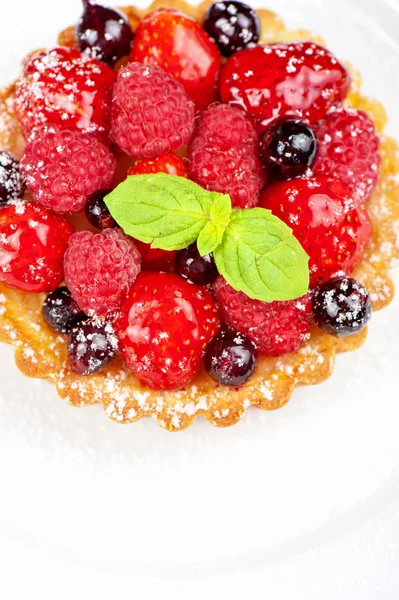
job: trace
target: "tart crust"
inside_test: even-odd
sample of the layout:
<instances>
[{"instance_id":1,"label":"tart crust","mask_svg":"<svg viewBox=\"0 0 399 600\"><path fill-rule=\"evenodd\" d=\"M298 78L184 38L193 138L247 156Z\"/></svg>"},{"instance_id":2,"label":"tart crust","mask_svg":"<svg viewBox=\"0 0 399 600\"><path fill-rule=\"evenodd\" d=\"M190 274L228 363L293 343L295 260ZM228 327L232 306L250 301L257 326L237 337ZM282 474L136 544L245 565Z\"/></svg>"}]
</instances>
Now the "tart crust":
<instances>
[{"instance_id":1,"label":"tart crust","mask_svg":"<svg viewBox=\"0 0 399 600\"><path fill-rule=\"evenodd\" d=\"M87 377L77 376L68 367L65 337L55 334L45 323L40 312L44 295L31 295L13 290L0 283L0 340L15 345L15 363L26 376L50 380L56 385L59 396L76 408L101 402L107 416L119 423L129 423L149 415L163 428L172 431L186 429L200 414L215 426L224 427L237 423L251 405L266 410L281 408L288 401L296 384L319 384L332 374L336 353L354 350L362 345L366 338L366 330L350 338L342 339L334 338L314 329L310 340L296 353L278 358L260 357L258 370L251 380L239 389L217 386L204 371L184 390L176 392L154 391L142 386L128 369L121 358L117 358L104 372ZM386 115L383 107L378 101L361 96L361 76L348 65L354 81L346 104L366 111L373 119L381 138L382 165L380 182L368 206L373 223L373 239L354 275L365 284L371 295L374 310L379 310L389 304L395 293L388 271L399 258L399 150L396 141L382 133L386 123ZM11 152L19 158L23 148L23 138L12 108L13 87L0 90L0 148ZM262 25L262 42L302 40L313 40L323 45L323 40L305 30L289 31L278 16L267 10L258 10ZM195 7L179 0L156 1L147 9L141 12L133 7L120 8L128 17L135 31L142 15L158 7L168 5L201 20L210 0ZM74 27L62 31L57 43L71 47L75 46Z\"/></svg>"}]
</instances>

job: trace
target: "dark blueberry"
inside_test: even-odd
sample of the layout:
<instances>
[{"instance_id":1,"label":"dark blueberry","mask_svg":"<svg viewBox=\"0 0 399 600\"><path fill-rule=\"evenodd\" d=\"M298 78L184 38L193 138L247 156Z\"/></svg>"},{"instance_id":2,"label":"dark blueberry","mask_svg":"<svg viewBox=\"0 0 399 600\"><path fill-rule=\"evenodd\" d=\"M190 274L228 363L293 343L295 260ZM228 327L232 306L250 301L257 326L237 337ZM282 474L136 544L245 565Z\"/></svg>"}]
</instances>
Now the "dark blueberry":
<instances>
[{"instance_id":1,"label":"dark blueberry","mask_svg":"<svg viewBox=\"0 0 399 600\"><path fill-rule=\"evenodd\" d=\"M209 7L205 17L204 28L207 32L216 42L222 55L228 57L237 51L257 44L260 34L260 21L258 16L254 10L245 3L233 0L229 2L216 2Z\"/></svg>"},{"instance_id":2,"label":"dark blueberry","mask_svg":"<svg viewBox=\"0 0 399 600\"><path fill-rule=\"evenodd\" d=\"M76 36L80 51L90 54L91 56L104 62L113 67L118 60L130 54L133 38L133 33L129 23L125 15L115 8L107 7L97 4L91 0L83 0L84 7L84 11L76 27Z\"/></svg>"},{"instance_id":3,"label":"dark blueberry","mask_svg":"<svg viewBox=\"0 0 399 600\"><path fill-rule=\"evenodd\" d=\"M8 152L0 151L0 206L10 201L19 199L23 197L25 187L19 169L19 163L15 157Z\"/></svg>"},{"instance_id":4,"label":"dark blueberry","mask_svg":"<svg viewBox=\"0 0 399 600\"><path fill-rule=\"evenodd\" d=\"M72 297L71 293L67 287L61 287L51 292L47 296L43 304L42 310L43 316L47 324L56 332L65 334L70 333L73 327L79 322L87 319L86 314L81 310L76 302Z\"/></svg>"},{"instance_id":5,"label":"dark blueberry","mask_svg":"<svg viewBox=\"0 0 399 600\"><path fill-rule=\"evenodd\" d=\"M244 334L230 331L223 331L211 339L206 351L204 358L204 362L205 368L210 376L217 382L223 385L235 386L239 386L245 383L253 374L257 366L256 352L252 343Z\"/></svg>"},{"instance_id":6,"label":"dark blueberry","mask_svg":"<svg viewBox=\"0 0 399 600\"><path fill-rule=\"evenodd\" d=\"M305 124L297 120L289 119L281 119L272 124L269 129L265 132L260 144L260 159L265 170L278 179L288 179L304 175L308 169L313 165L317 154L318 146L318 141L312 129Z\"/></svg>"},{"instance_id":7,"label":"dark blueberry","mask_svg":"<svg viewBox=\"0 0 399 600\"><path fill-rule=\"evenodd\" d=\"M104 197L110 192L108 191L99 191L92 195L87 202L85 209L85 213L88 220L93 226L99 229L113 228L117 226L117 224L111 215L104 201Z\"/></svg>"},{"instance_id":8,"label":"dark blueberry","mask_svg":"<svg viewBox=\"0 0 399 600\"><path fill-rule=\"evenodd\" d=\"M371 316L372 310L371 302L366 288L359 282L353 279L345 277L336 277L323 284L315 290L313 298L313 313L315 324L328 334L335 335L339 337L346 337L359 332L366 326Z\"/></svg>"},{"instance_id":9,"label":"dark blueberry","mask_svg":"<svg viewBox=\"0 0 399 600\"><path fill-rule=\"evenodd\" d=\"M105 322L95 320L91 320L80 323L73 328L68 343L68 356L71 367L74 372L81 375L88 375L103 370L111 360L115 358L118 348L118 342L112 324Z\"/></svg>"},{"instance_id":10,"label":"dark blueberry","mask_svg":"<svg viewBox=\"0 0 399 600\"><path fill-rule=\"evenodd\" d=\"M178 274L185 279L193 283L200 285L205 285L213 283L218 278L218 272L212 254L208 254L202 257L200 255L197 248L197 244L193 243L187 248L177 252L175 258L175 269Z\"/></svg>"}]
</instances>

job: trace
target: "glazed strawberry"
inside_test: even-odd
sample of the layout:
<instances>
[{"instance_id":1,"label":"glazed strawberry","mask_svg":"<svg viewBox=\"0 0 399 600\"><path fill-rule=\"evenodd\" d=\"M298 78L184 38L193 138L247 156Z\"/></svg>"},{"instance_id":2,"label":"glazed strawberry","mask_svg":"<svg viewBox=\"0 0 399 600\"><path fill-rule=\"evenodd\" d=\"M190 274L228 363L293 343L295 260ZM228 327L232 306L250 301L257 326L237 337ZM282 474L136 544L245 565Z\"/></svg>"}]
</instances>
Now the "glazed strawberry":
<instances>
[{"instance_id":1,"label":"glazed strawberry","mask_svg":"<svg viewBox=\"0 0 399 600\"><path fill-rule=\"evenodd\" d=\"M169 73L183 85L188 95L195 103L197 107L203 109L217 99L217 80L221 65L220 55L215 43L196 21L174 9L168 8L161 8L146 15L141 21L136 33L130 60L148 64L157 65Z\"/></svg>"},{"instance_id":2,"label":"glazed strawberry","mask_svg":"<svg viewBox=\"0 0 399 600\"><path fill-rule=\"evenodd\" d=\"M102 316L113 313L119 308L122 298L126 295L141 269L141 257L134 243L119 230L109 228L97 234L86 231L77 232L71 238L64 258L65 282L79 306L86 314Z\"/></svg>"},{"instance_id":3,"label":"glazed strawberry","mask_svg":"<svg viewBox=\"0 0 399 600\"><path fill-rule=\"evenodd\" d=\"M255 122L259 131L263 131L272 120L285 115L293 115L311 123L317 122L325 116L330 107L344 101L350 86L350 77L347 71L327 49L311 42L298 42L289 44L277 43L243 50L233 55L224 66L220 78L220 94L223 102L229 102L243 109Z\"/></svg>"},{"instance_id":4,"label":"glazed strawberry","mask_svg":"<svg viewBox=\"0 0 399 600\"><path fill-rule=\"evenodd\" d=\"M319 140L319 153L314 170L315 174L328 175L340 178L356 195L359 199L365 202L369 199L377 184L379 179L381 160L379 149L380 141L373 122L366 113L350 108L343 108L331 112L315 131Z\"/></svg>"},{"instance_id":5,"label":"glazed strawberry","mask_svg":"<svg viewBox=\"0 0 399 600\"><path fill-rule=\"evenodd\" d=\"M260 206L266 208L289 225L307 253L310 257L311 286L329 279L339 271L349 275L361 259L371 237L371 220L365 208L353 198L351 191L341 181L320 176L309 179L298 179L275 183L265 189L261 195Z\"/></svg>"},{"instance_id":6,"label":"glazed strawberry","mask_svg":"<svg viewBox=\"0 0 399 600\"><path fill-rule=\"evenodd\" d=\"M142 269L146 271L161 271L168 272L173 270L176 252L174 251L167 251L160 249L152 248L150 244L144 243L138 240L134 240L135 244L141 255Z\"/></svg>"},{"instance_id":7,"label":"glazed strawberry","mask_svg":"<svg viewBox=\"0 0 399 600\"><path fill-rule=\"evenodd\" d=\"M208 190L230 194L233 206L240 208L249 208L257 205L259 198L259 193L266 181L264 172L258 157L258 137L251 123L238 108L221 104L209 108L201 115L188 151L189 161L188 168L189 178Z\"/></svg>"},{"instance_id":8,"label":"glazed strawberry","mask_svg":"<svg viewBox=\"0 0 399 600\"><path fill-rule=\"evenodd\" d=\"M113 155L106 145L96 138L86 132L67 130L61 130L55 125L44 125L34 130L25 149L20 165L21 172L26 181L28 188L35 200L59 213L72 213L82 211L87 201L95 192L111 187L114 179L116 168L116 161Z\"/></svg>"},{"instance_id":9,"label":"glazed strawberry","mask_svg":"<svg viewBox=\"0 0 399 600\"><path fill-rule=\"evenodd\" d=\"M172 152L152 159L142 159L137 161L128 171L128 175L147 174L160 172L183 177L187 177L187 172L184 160Z\"/></svg>"},{"instance_id":10,"label":"glazed strawberry","mask_svg":"<svg viewBox=\"0 0 399 600\"><path fill-rule=\"evenodd\" d=\"M27 292L39 293L54 290L59 286L63 279L63 257L70 237L74 231L72 226L63 218L56 215L39 204L20 202L13 205L6 206L0 210L0 281L13 288Z\"/></svg>"},{"instance_id":11,"label":"glazed strawberry","mask_svg":"<svg viewBox=\"0 0 399 600\"><path fill-rule=\"evenodd\" d=\"M277 356L297 351L300 347L310 336L311 306L310 296L306 295L296 300L268 303L250 299L245 293L234 290L221 275L214 283L213 287L223 320L231 328L245 334L260 352L269 355Z\"/></svg>"},{"instance_id":12,"label":"glazed strawberry","mask_svg":"<svg viewBox=\"0 0 399 600\"><path fill-rule=\"evenodd\" d=\"M189 99L183 87L170 75L157 66L151 65L143 65L135 61L119 70L113 96L111 136L114 143L128 155L138 158L153 158L180 148L188 143L193 132L194 126L194 105Z\"/></svg>"},{"instance_id":13,"label":"glazed strawberry","mask_svg":"<svg viewBox=\"0 0 399 600\"><path fill-rule=\"evenodd\" d=\"M174 274L142 272L138 277L122 307L120 316L114 325L120 342L120 349L129 366L143 384L155 389L177 389L182 387L194 378L200 367L202 357L210 340L219 331L220 323L217 309L210 293L205 289L189 283Z\"/></svg>"},{"instance_id":14,"label":"glazed strawberry","mask_svg":"<svg viewBox=\"0 0 399 600\"><path fill-rule=\"evenodd\" d=\"M26 137L34 127L47 123L52 123L66 129L96 132L103 135L108 133L110 124L110 110L115 73L105 64L70 48L60 47L50 50L45 50L33 55L25 62L23 73L16 86L15 101L16 112Z\"/></svg>"}]
</instances>

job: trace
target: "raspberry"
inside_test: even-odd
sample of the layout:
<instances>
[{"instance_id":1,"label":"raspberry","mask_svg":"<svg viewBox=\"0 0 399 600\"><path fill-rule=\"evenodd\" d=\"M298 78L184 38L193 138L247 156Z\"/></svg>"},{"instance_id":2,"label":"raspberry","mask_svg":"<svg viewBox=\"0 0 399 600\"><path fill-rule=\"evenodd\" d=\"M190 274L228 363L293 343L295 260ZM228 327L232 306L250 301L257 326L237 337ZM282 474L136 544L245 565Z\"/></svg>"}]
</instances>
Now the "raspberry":
<instances>
[{"instance_id":1,"label":"raspberry","mask_svg":"<svg viewBox=\"0 0 399 600\"><path fill-rule=\"evenodd\" d=\"M194 105L189 99L182 86L170 75L157 66L145 65L134 62L119 70L113 98L111 135L112 139L125 153L138 158L152 158L180 148L188 143L193 132L194 124Z\"/></svg>"},{"instance_id":2,"label":"raspberry","mask_svg":"<svg viewBox=\"0 0 399 600\"><path fill-rule=\"evenodd\" d=\"M259 131L263 132L269 123L282 116L294 116L313 123L323 118L331 107L344 101L350 86L350 77L347 71L327 49L311 42L298 42L288 44L276 43L243 50L233 55L224 66L220 78L220 95L223 102L229 102L243 109L255 122Z\"/></svg>"},{"instance_id":3,"label":"raspberry","mask_svg":"<svg viewBox=\"0 0 399 600\"><path fill-rule=\"evenodd\" d=\"M173 153L169 153L153 159L145 159L139 160L128 170L128 175L147 174L160 172L183 177L187 177L187 173L185 163L180 157Z\"/></svg>"},{"instance_id":4,"label":"raspberry","mask_svg":"<svg viewBox=\"0 0 399 600\"><path fill-rule=\"evenodd\" d=\"M134 240L135 244L141 255L142 269L146 271L163 271L167 272L173 270L176 252L174 251L167 251L160 249L152 248L150 244L147 244L137 240Z\"/></svg>"},{"instance_id":5,"label":"raspberry","mask_svg":"<svg viewBox=\"0 0 399 600\"><path fill-rule=\"evenodd\" d=\"M364 112L348 108L342 109L330 112L316 130L319 141L319 153L314 170L315 174L330 175L339 178L344 183L364 202L370 198L379 180L381 161L379 150L380 141L373 122Z\"/></svg>"},{"instance_id":6,"label":"raspberry","mask_svg":"<svg viewBox=\"0 0 399 600\"><path fill-rule=\"evenodd\" d=\"M78 212L83 210L88 199L92 194L102 189L111 188L116 170L116 162L114 157L104 144L89 134L82 132L67 130L60 130L56 125L46 125L35 130L26 147L20 165L21 171L26 180L29 190L37 201L59 213Z\"/></svg>"},{"instance_id":7,"label":"raspberry","mask_svg":"<svg viewBox=\"0 0 399 600\"><path fill-rule=\"evenodd\" d=\"M250 299L245 293L235 291L220 275L213 286L220 309L222 317L228 326L246 335L260 352L268 355L277 356L297 351L304 342L310 337L311 303L309 294L295 300L267 303Z\"/></svg>"},{"instance_id":8,"label":"raspberry","mask_svg":"<svg viewBox=\"0 0 399 600\"><path fill-rule=\"evenodd\" d=\"M219 331L220 323L217 309L211 295L207 290L185 281L175 274L141 272L122 306L120 315L114 325L120 342L120 349L130 368L145 385L155 389L179 389L194 378L200 367L202 357L210 340Z\"/></svg>"},{"instance_id":9,"label":"raspberry","mask_svg":"<svg viewBox=\"0 0 399 600\"><path fill-rule=\"evenodd\" d=\"M361 259L371 237L371 224L369 215L363 206L355 200L350 190L339 180L319 176L311 179L298 179L275 183L265 189L261 196L260 205L270 210L292 228L294 234L310 257L309 267L312 287L330 278L341 271L349 276Z\"/></svg>"},{"instance_id":10,"label":"raspberry","mask_svg":"<svg viewBox=\"0 0 399 600\"><path fill-rule=\"evenodd\" d=\"M184 87L187 94L195 103L198 109L204 109L217 99L217 82L221 65L220 54L214 41L204 30L198 22L184 14L172 8L160 8L149 13L142 19L136 32L130 60L146 64L157 65L173 76Z\"/></svg>"},{"instance_id":11,"label":"raspberry","mask_svg":"<svg viewBox=\"0 0 399 600\"><path fill-rule=\"evenodd\" d=\"M51 291L57 288L63 280L63 257L70 237L75 229L64 218L60 217L38 204L23 202L3 207L0 211L0 281L13 288L27 292L38 293Z\"/></svg>"},{"instance_id":12,"label":"raspberry","mask_svg":"<svg viewBox=\"0 0 399 600\"><path fill-rule=\"evenodd\" d=\"M78 305L86 314L102 316L115 312L119 307L122 299L127 293L139 274L141 266L140 254L132 241L125 237L119 230L107 229L100 233L94 234L88 231L77 232L71 238L64 259L65 281Z\"/></svg>"},{"instance_id":13,"label":"raspberry","mask_svg":"<svg viewBox=\"0 0 399 600\"><path fill-rule=\"evenodd\" d=\"M116 77L114 71L104 64L73 49L61 47L50 50L44 50L28 58L24 65L23 74L16 84L15 103L16 113L26 136L36 127L46 123L58 124L61 128L97 132L102 135L108 134L110 122L110 110L112 95L112 88Z\"/></svg>"},{"instance_id":14,"label":"raspberry","mask_svg":"<svg viewBox=\"0 0 399 600\"><path fill-rule=\"evenodd\" d=\"M249 208L257 205L259 193L265 182L265 176L258 157L258 141L256 133L250 122L239 109L226 105L221 104L211 107L203 113L199 121L192 141L189 147L189 163L188 167L189 177L203 187L213 191L230 194L233 206L240 208Z\"/></svg>"}]
</instances>

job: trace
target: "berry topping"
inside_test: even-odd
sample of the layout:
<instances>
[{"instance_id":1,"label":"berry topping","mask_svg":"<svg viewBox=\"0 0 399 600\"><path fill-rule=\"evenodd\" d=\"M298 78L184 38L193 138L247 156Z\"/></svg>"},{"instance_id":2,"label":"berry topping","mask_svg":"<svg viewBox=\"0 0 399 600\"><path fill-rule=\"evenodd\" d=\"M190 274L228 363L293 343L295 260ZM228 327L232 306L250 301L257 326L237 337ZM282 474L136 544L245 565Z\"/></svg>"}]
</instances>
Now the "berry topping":
<instances>
[{"instance_id":1,"label":"berry topping","mask_svg":"<svg viewBox=\"0 0 399 600\"><path fill-rule=\"evenodd\" d=\"M60 130L56 125L46 125L35 130L26 146L20 166L29 190L37 201L59 213L69 213L82 211L89 197L97 191L111 187L115 176L116 163L114 156L104 144L89 134L83 132L67 130Z\"/></svg>"},{"instance_id":2,"label":"berry topping","mask_svg":"<svg viewBox=\"0 0 399 600\"><path fill-rule=\"evenodd\" d=\"M346 337L359 332L366 326L371 316L372 308L368 292L364 286L359 282L353 279L345 277L336 277L326 282L315 290L313 298L313 315L316 325L328 334L335 335L339 337Z\"/></svg>"},{"instance_id":3,"label":"berry topping","mask_svg":"<svg viewBox=\"0 0 399 600\"><path fill-rule=\"evenodd\" d=\"M316 157L318 146L317 139L312 129L305 124L297 120L287 119L281 119L272 124L266 131L261 141L260 148L260 154L262 165L272 177L280 179L287 179L297 177L306 174L307 170L312 166Z\"/></svg>"},{"instance_id":4,"label":"berry topping","mask_svg":"<svg viewBox=\"0 0 399 600\"><path fill-rule=\"evenodd\" d=\"M176 252L172 251L163 250L156 248L152 248L150 244L147 244L137 240L134 240L137 247L141 255L142 266L142 270L147 271L161 271L168 272L173 270Z\"/></svg>"},{"instance_id":5,"label":"berry topping","mask_svg":"<svg viewBox=\"0 0 399 600\"><path fill-rule=\"evenodd\" d=\"M98 320L90 320L78 324L73 328L69 338L68 349L68 356L71 368L76 373L80 375L89 375L103 370L116 355L118 350L118 342L112 324L103 322Z\"/></svg>"},{"instance_id":6,"label":"berry topping","mask_svg":"<svg viewBox=\"0 0 399 600\"><path fill-rule=\"evenodd\" d=\"M310 257L309 267L312 287L342 271L349 275L359 262L370 240L371 234L371 225L370 218L364 207L355 201L349 189L339 181L319 176L311 179L296 179L289 181L277 182L268 187L262 192L260 205L271 210L273 214L281 219L292 228L294 234Z\"/></svg>"},{"instance_id":7,"label":"berry topping","mask_svg":"<svg viewBox=\"0 0 399 600\"><path fill-rule=\"evenodd\" d=\"M138 158L153 158L180 148L190 141L194 126L194 105L189 99L182 86L170 75L157 66L149 65L144 65L134 62L119 70L113 98L111 136L113 140L125 153Z\"/></svg>"},{"instance_id":8,"label":"berry topping","mask_svg":"<svg viewBox=\"0 0 399 600\"><path fill-rule=\"evenodd\" d=\"M220 94L223 102L229 102L243 109L257 124L259 131L263 131L271 121L281 116L292 115L312 123L324 117L331 106L344 101L350 86L350 77L347 71L327 49L311 42L298 42L287 44L279 43L247 49L232 56L223 68L220 79Z\"/></svg>"},{"instance_id":9,"label":"berry topping","mask_svg":"<svg viewBox=\"0 0 399 600\"><path fill-rule=\"evenodd\" d=\"M130 54L133 38L133 33L129 23L124 14L115 8L107 7L97 4L92 0L83 0L84 7L84 11L76 27L76 38L81 51L112 66L120 59Z\"/></svg>"},{"instance_id":10,"label":"berry topping","mask_svg":"<svg viewBox=\"0 0 399 600\"><path fill-rule=\"evenodd\" d=\"M176 274L156 273L143 273L138 277L122 307L120 316L115 325L120 344L120 348L130 368L145 385L155 389L177 389L182 387L194 378L199 369L204 352L211 338L218 332L220 323L217 309L210 293L205 289L186 282Z\"/></svg>"},{"instance_id":11,"label":"berry topping","mask_svg":"<svg viewBox=\"0 0 399 600\"><path fill-rule=\"evenodd\" d=\"M14 200L22 198L24 191L24 186L19 167L19 162L9 152L0 151L0 206Z\"/></svg>"},{"instance_id":12,"label":"berry topping","mask_svg":"<svg viewBox=\"0 0 399 600\"><path fill-rule=\"evenodd\" d=\"M190 144L188 153L189 157L188 171L190 178L206 189L229 194L233 205L238 208L252 207L257 205L259 200L259 193L265 182L265 177L258 156L258 142L257 135L250 121L237 108L221 104L209 108L201 115L193 138Z\"/></svg>"},{"instance_id":13,"label":"berry topping","mask_svg":"<svg viewBox=\"0 0 399 600\"><path fill-rule=\"evenodd\" d=\"M229 331L225 331L220 333L211 340L207 348L204 358L204 362L205 368L210 376L217 382L223 385L236 386L241 386L252 376L257 366L257 362L255 349L251 341L243 333Z\"/></svg>"},{"instance_id":14,"label":"berry topping","mask_svg":"<svg viewBox=\"0 0 399 600\"><path fill-rule=\"evenodd\" d=\"M18 203L14 205L8 205L0 209L0 281L13 288L27 292L39 293L54 290L59 286L63 279L63 257L70 237L74 231L72 226L63 218L56 215L40 205L32 203Z\"/></svg>"},{"instance_id":15,"label":"berry topping","mask_svg":"<svg viewBox=\"0 0 399 600\"><path fill-rule=\"evenodd\" d=\"M134 243L118 230L112 229L106 229L100 233L94 234L88 231L77 232L71 238L64 258L65 278L66 283L78 305L86 314L106 315L116 311L119 307L122 299L127 293L139 274L141 266L141 260L140 255Z\"/></svg>"},{"instance_id":16,"label":"berry topping","mask_svg":"<svg viewBox=\"0 0 399 600\"><path fill-rule=\"evenodd\" d=\"M196 243L192 243L188 248L178 251L175 258L175 270L180 276L189 281L198 285L205 285L213 283L218 278L218 273L212 253L204 256L200 256Z\"/></svg>"},{"instance_id":17,"label":"berry topping","mask_svg":"<svg viewBox=\"0 0 399 600\"><path fill-rule=\"evenodd\" d=\"M377 184L379 179L381 160L379 149L380 141L373 122L364 112L348 108L344 108L331 112L316 130L320 145L320 149L315 168L315 173L329 175L340 178L357 196L360 200L365 201L369 199Z\"/></svg>"},{"instance_id":18,"label":"berry topping","mask_svg":"<svg viewBox=\"0 0 399 600\"><path fill-rule=\"evenodd\" d=\"M187 177L187 172L185 164L182 158L181 158L172 152L152 159L145 159L139 160L128 170L128 175L147 174L162 172L167 174L179 176L183 177Z\"/></svg>"},{"instance_id":19,"label":"berry topping","mask_svg":"<svg viewBox=\"0 0 399 600\"><path fill-rule=\"evenodd\" d=\"M32 56L25 62L23 75L17 83L15 98L15 104L17 115L26 136L36 127L46 123L56 124L64 129L80 130L107 134L109 130L110 110L115 73L107 66L101 62L84 55L73 49L60 47L52 50L42 51Z\"/></svg>"},{"instance_id":20,"label":"berry topping","mask_svg":"<svg viewBox=\"0 0 399 600\"><path fill-rule=\"evenodd\" d=\"M221 1L213 3L207 10L204 23L204 29L215 40L222 55L229 57L235 52L244 48L257 44L260 33L260 21L258 16L252 8L243 2L232 0L227 2Z\"/></svg>"},{"instance_id":21,"label":"berry topping","mask_svg":"<svg viewBox=\"0 0 399 600\"><path fill-rule=\"evenodd\" d=\"M87 319L86 315L79 307L69 291L67 287L60 287L48 294L43 304L42 310L43 316L47 324L55 331L63 334L70 333L73 327L79 322Z\"/></svg>"},{"instance_id":22,"label":"berry topping","mask_svg":"<svg viewBox=\"0 0 399 600\"><path fill-rule=\"evenodd\" d=\"M111 215L104 201L104 197L112 190L103 190L93 194L88 200L85 209L86 216L91 225L92 225L98 229L102 229L113 228L117 226L116 222Z\"/></svg>"},{"instance_id":23,"label":"berry topping","mask_svg":"<svg viewBox=\"0 0 399 600\"><path fill-rule=\"evenodd\" d=\"M221 65L219 52L215 43L195 20L171 8L161 8L146 15L141 21L136 33L131 56L131 60L147 64L157 65L173 76L185 89L188 95L195 103L197 107L203 109L217 99L217 81Z\"/></svg>"},{"instance_id":24,"label":"berry topping","mask_svg":"<svg viewBox=\"0 0 399 600\"><path fill-rule=\"evenodd\" d=\"M311 302L308 294L296 300L267 303L251 299L242 292L236 291L220 276L213 286L222 317L228 326L246 335L260 352L269 355L277 356L297 351L304 342L310 338Z\"/></svg>"}]
</instances>

